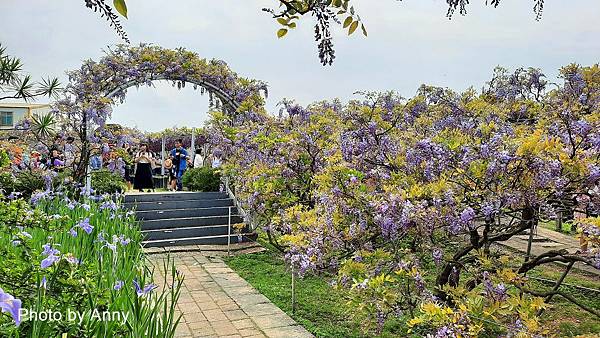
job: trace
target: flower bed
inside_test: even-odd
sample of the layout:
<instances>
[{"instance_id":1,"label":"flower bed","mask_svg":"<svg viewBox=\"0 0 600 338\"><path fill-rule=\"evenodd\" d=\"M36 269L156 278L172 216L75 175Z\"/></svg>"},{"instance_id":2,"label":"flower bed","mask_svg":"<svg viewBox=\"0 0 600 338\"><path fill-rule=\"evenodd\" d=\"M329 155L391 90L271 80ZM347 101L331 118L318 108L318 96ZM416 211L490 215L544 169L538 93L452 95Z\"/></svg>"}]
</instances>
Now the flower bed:
<instances>
[{"instance_id":1,"label":"flower bed","mask_svg":"<svg viewBox=\"0 0 600 338\"><path fill-rule=\"evenodd\" d=\"M153 272L146 268L141 244L142 236L132 212L124 210L116 198L107 195L94 200L86 199L80 203L64 195L45 192L34 194L29 203L13 194L10 199L0 196L0 305L4 314L0 314L0 336L54 337L63 335L78 337L172 337L178 320L174 314L174 305L177 301L182 280L173 267L165 266L169 284L159 290L153 282Z\"/></svg>"}]
</instances>

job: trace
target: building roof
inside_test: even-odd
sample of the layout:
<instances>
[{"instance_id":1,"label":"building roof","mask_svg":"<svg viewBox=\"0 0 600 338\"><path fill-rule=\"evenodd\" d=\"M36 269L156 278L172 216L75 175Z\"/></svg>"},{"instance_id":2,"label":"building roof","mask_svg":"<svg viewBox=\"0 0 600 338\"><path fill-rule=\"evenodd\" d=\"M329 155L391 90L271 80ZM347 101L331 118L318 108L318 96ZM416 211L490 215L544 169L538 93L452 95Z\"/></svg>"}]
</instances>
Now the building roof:
<instances>
[{"instance_id":1,"label":"building roof","mask_svg":"<svg viewBox=\"0 0 600 338\"><path fill-rule=\"evenodd\" d=\"M41 108L45 108L51 106L48 104L43 104L23 103L6 103L0 102L0 108L27 108L32 109Z\"/></svg>"}]
</instances>

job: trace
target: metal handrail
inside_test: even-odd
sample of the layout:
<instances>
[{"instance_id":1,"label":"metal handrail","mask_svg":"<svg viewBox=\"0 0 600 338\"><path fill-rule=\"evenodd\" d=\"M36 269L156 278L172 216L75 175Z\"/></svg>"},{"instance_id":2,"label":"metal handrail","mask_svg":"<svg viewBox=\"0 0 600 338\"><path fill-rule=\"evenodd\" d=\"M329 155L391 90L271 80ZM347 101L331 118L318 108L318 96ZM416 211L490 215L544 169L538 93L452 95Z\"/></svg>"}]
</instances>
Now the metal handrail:
<instances>
[{"instance_id":1,"label":"metal handrail","mask_svg":"<svg viewBox=\"0 0 600 338\"><path fill-rule=\"evenodd\" d=\"M229 176L222 176L222 180L224 184L225 190L228 195L233 201L237 209L239 214L243 217L244 221L249 225L251 230L254 231L256 227L252 219L250 214L242 207L241 203L231 188Z\"/></svg>"}]
</instances>

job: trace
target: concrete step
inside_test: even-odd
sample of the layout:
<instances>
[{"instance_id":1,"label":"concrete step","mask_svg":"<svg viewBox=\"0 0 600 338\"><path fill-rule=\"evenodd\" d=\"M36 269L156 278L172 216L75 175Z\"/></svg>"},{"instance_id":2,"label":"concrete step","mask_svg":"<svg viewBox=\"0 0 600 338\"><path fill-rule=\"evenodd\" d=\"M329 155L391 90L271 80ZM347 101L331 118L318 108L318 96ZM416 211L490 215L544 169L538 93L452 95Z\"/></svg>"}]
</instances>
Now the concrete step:
<instances>
[{"instance_id":1,"label":"concrete step","mask_svg":"<svg viewBox=\"0 0 600 338\"><path fill-rule=\"evenodd\" d=\"M171 201L192 200L204 200L225 199L230 197L226 193L222 192L174 192L170 193L151 193L129 194L125 195L124 200L125 203L142 202Z\"/></svg>"},{"instance_id":2,"label":"concrete step","mask_svg":"<svg viewBox=\"0 0 600 338\"><path fill-rule=\"evenodd\" d=\"M136 215L139 220L148 220L169 219L188 218L193 217L216 216L228 216L230 207L213 207L211 208L204 208L182 209L153 210L147 211L140 211L136 212ZM238 213L236 208L232 206L231 211L232 215Z\"/></svg>"},{"instance_id":3,"label":"concrete step","mask_svg":"<svg viewBox=\"0 0 600 338\"><path fill-rule=\"evenodd\" d=\"M201 208L234 206L233 200L228 198L226 199L210 199L198 200L194 199L188 200L177 200L159 201L131 203L126 203L125 206L130 209L134 209L137 211L148 211L157 210L178 209Z\"/></svg>"},{"instance_id":4,"label":"concrete step","mask_svg":"<svg viewBox=\"0 0 600 338\"><path fill-rule=\"evenodd\" d=\"M185 227L165 229L149 230L142 231L146 241L163 240L170 239L191 238L211 236L226 235L228 234L228 224L222 225L201 226L191 227ZM235 235L236 230L233 226L230 233ZM247 232L246 228L241 232Z\"/></svg>"},{"instance_id":5,"label":"concrete step","mask_svg":"<svg viewBox=\"0 0 600 338\"><path fill-rule=\"evenodd\" d=\"M141 243L145 248L155 247L166 247L171 246L194 245L222 245L227 244L228 235L218 235L216 236L212 236L194 237L174 239L156 240L145 241ZM242 234L242 240L240 241L238 234L233 234L230 238L231 243L236 243L241 242L247 240L247 234Z\"/></svg>"},{"instance_id":6,"label":"concrete step","mask_svg":"<svg viewBox=\"0 0 600 338\"><path fill-rule=\"evenodd\" d=\"M154 230L187 227L206 226L228 224L228 215L223 216L214 216L196 217L180 218L166 219L146 220L141 222L142 231L149 230ZM231 218L231 223L234 224L243 222L243 218L241 216L233 214Z\"/></svg>"}]
</instances>

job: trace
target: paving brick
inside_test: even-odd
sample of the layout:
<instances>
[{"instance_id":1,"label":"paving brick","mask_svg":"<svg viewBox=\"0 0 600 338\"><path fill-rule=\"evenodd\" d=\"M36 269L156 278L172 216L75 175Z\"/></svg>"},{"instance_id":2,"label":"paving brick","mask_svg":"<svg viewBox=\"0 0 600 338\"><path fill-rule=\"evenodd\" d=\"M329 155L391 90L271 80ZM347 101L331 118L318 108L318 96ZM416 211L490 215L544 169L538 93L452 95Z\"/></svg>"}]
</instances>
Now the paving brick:
<instances>
[{"instance_id":1,"label":"paving brick","mask_svg":"<svg viewBox=\"0 0 600 338\"><path fill-rule=\"evenodd\" d=\"M237 329L241 329L254 328L255 326L254 322L248 318L249 319L245 319L232 321L232 323Z\"/></svg>"},{"instance_id":2,"label":"paving brick","mask_svg":"<svg viewBox=\"0 0 600 338\"><path fill-rule=\"evenodd\" d=\"M214 301L210 301L208 302L198 303L198 305L203 312L205 311L219 309L219 307Z\"/></svg>"},{"instance_id":3,"label":"paving brick","mask_svg":"<svg viewBox=\"0 0 600 338\"><path fill-rule=\"evenodd\" d=\"M251 328L246 328L248 329L243 329L239 330L240 335L243 337L260 336L264 336L259 330Z\"/></svg>"},{"instance_id":4,"label":"paving brick","mask_svg":"<svg viewBox=\"0 0 600 338\"><path fill-rule=\"evenodd\" d=\"M208 310L203 312L204 316L206 317L208 321L215 322L222 321L226 321L228 320L224 313L219 309L215 309L217 310Z\"/></svg>"},{"instance_id":5,"label":"paving brick","mask_svg":"<svg viewBox=\"0 0 600 338\"><path fill-rule=\"evenodd\" d=\"M232 321L244 319L248 318L248 316L240 309L235 309L237 310L227 311L224 312L228 319Z\"/></svg>"},{"instance_id":6,"label":"paving brick","mask_svg":"<svg viewBox=\"0 0 600 338\"><path fill-rule=\"evenodd\" d=\"M215 322L211 323L211 324L216 334L220 336L239 334L237 329L232 325L230 321L226 320L224 321Z\"/></svg>"},{"instance_id":7,"label":"paving brick","mask_svg":"<svg viewBox=\"0 0 600 338\"><path fill-rule=\"evenodd\" d=\"M295 321L285 314L269 314L271 315L259 316L252 316L251 319L261 329L267 329L286 326L291 326L296 324Z\"/></svg>"}]
</instances>

